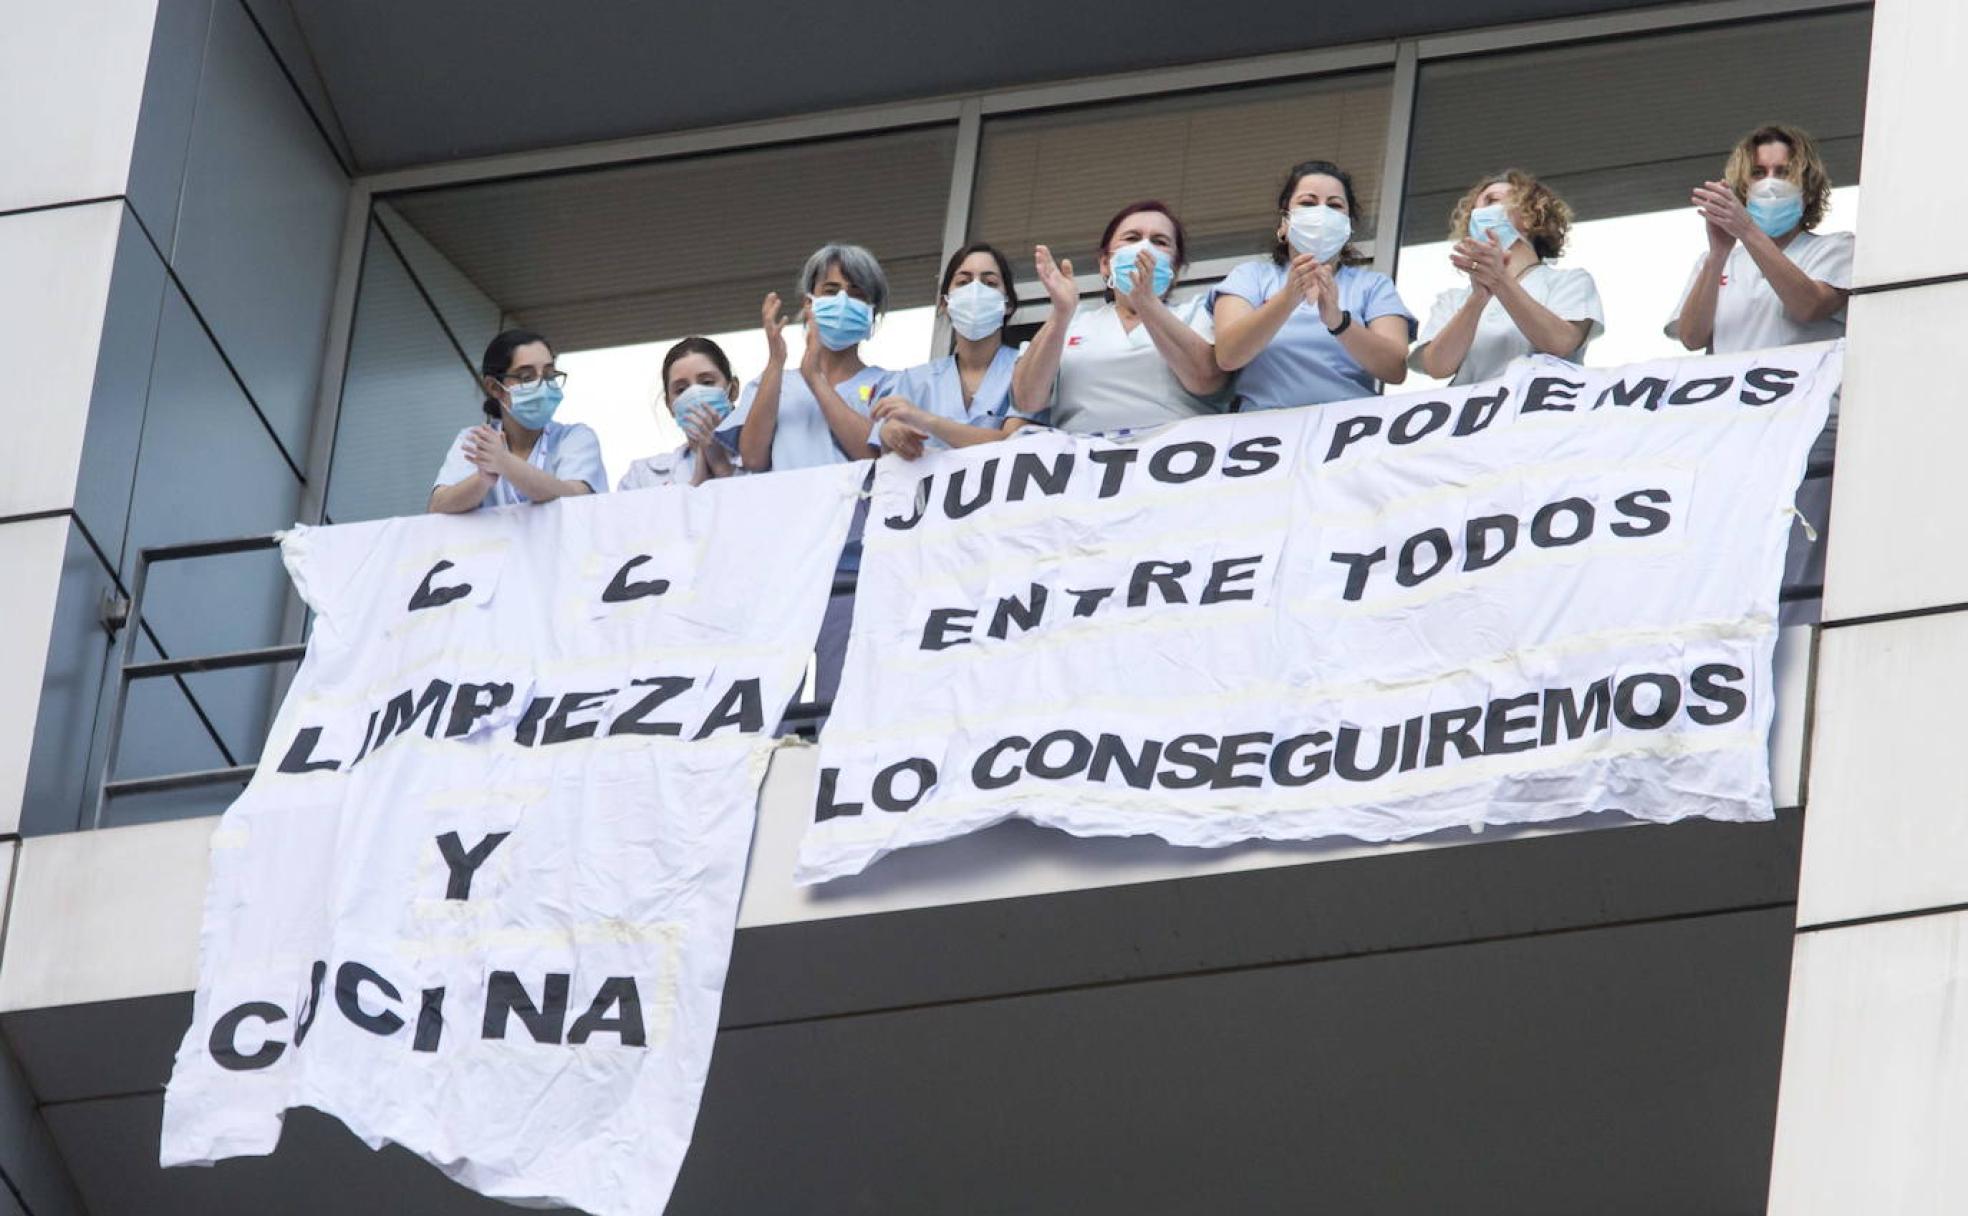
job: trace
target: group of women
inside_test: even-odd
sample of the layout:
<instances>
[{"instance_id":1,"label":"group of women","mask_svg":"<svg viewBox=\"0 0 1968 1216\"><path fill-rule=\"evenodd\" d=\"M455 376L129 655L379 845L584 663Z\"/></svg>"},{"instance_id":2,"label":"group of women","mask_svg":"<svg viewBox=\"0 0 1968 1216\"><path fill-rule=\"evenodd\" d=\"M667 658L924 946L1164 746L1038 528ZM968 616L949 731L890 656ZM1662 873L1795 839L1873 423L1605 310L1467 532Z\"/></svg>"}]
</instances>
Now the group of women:
<instances>
[{"instance_id":1,"label":"group of women","mask_svg":"<svg viewBox=\"0 0 1968 1216\"><path fill-rule=\"evenodd\" d=\"M760 316L770 351L764 370L742 389L723 350L702 336L679 341L662 360L663 401L687 437L678 450L636 461L617 488L699 484L709 479L993 442L1031 424L1084 433L1143 428L1205 413L1310 406L1368 395L1404 380L1409 368L1462 385L1498 376L1512 359L1540 352L1578 362L1605 324L1598 289L1587 270L1551 266L1563 254L1573 212L1550 187L1515 169L1482 179L1457 202L1450 219L1451 261L1468 284L1443 292L1420 327L1387 277L1369 268L1353 242L1360 208L1351 177L1338 164L1314 159L1292 166L1279 187L1270 256L1242 264L1204 294L1172 300L1188 262L1184 225L1161 201L1124 206L1105 227L1096 256L1105 299L1084 306L1071 263L1040 244L1032 259L1051 311L1031 340L1014 350L1003 331L1019 302L1007 254L982 242L961 248L943 268L936 301L954 336L952 353L897 372L869 365L860 350L889 303L889 283L876 257L856 244L826 244L808 259L798 280L807 342L797 368L789 368L780 297L767 295ZM1665 331L1688 349L1730 353L1842 335L1853 236L1817 233L1832 186L1812 137L1793 126L1765 125L1743 137L1719 178L1696 187L1690 200L1706 226L1707 242ZM566 379L546 338L517 329L495 337L482 362L485 423L460 432L435 483L429 509L453 512L606 490L597 441L589 428L552 421Z\"/></svg>"}]
</instances>

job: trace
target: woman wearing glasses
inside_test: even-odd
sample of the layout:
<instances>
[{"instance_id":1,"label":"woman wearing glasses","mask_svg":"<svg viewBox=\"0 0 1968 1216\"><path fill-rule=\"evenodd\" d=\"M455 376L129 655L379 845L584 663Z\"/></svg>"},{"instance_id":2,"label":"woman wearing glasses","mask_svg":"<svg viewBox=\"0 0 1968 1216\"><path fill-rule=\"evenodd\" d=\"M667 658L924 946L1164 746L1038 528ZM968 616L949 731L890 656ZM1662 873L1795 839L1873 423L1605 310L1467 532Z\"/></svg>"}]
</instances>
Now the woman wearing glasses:
<instances>
[{"instance_id":1,"label":"woman wearing glasses","mask_svg":"<svg viewBox=\"0 0 1968 1216\"><path fill-rule=\"evenodd\" d=\"M554 352L543 336L518 328L500 333L487 347L480 365L486 422L459 432L437 477L428 508L432 512L463 513L486 507L545 502L562 497L590 494L607 487L606 476L596 436L586 425L552 422L567 375L554 368Z\"/></svg>"}]
</instances>

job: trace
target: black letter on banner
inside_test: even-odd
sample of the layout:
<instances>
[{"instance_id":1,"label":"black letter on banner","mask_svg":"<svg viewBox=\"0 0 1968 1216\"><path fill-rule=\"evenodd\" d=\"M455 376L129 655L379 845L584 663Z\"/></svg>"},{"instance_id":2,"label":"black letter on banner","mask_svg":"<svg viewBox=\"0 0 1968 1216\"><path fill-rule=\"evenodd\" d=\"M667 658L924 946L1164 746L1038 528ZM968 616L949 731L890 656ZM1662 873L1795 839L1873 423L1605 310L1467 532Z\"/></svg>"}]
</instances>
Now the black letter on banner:
<instances>
[{"instance_id":1,"label":"black letter on banner","mask_svg":"<svg viewBox=\"0 0 1968 1216\"><path fill-rule=\"evenodd\" d=\"M1446 401L1425 401L1417 404L1404 411L1395 418L1388 431L1388 438L1392 445L1407 445L1427 436L1447 423L1451 415L1451 407ZM1418 415L1425 415L1424 422L1420 430L1413 430L1408 423Z\"/></svg>"},{"instance_id":2,"label":"black letter on banner","mask_svg":"<svg viewBox=\"0 0 1968 1216\"><path fill-rule=\"evenodd\" d=\"M571 692L562 695L553 712L546 718L541 734L541 746L552 745L594 737L599 729L599 719L570 723L572 715L602 706L620 690L609 689L594 692Z\"/></svg>"},{"instance_id":3,"label":"black letter on banner","mask_svg":"<svg viewBox=\"0 0 1968 1216\"><path fill-rule=\"evenodd\" d=\"M1360 440L1378 433L1382 424L1378 415L1357 415L1340 421L1335 428L1325 462L1330 462L1338 458L1345 449Z\"/></svg>"},{"instance_id":4,"label":"black letter on banner","mask_svg":"<svg viewBox=\"0 0 1968 1216\"><path fill-rule=\"evenodd\" d=\"M1743 680L1744 674L1740 668L1729 664L1711 663L1698 666L1691 675L1691 687L1695 694L1707 701L1719 704L1719 708L1690 704L1687 711L1691 719L1700 725L1719 725L1738 718L1748 708L1745 691L1730 686L1731 682Z\"/></svg>"},{"instance_id":5,"label":"black letter on banner","mask_svg":"<svg viewBox=\"0 0 1968 1216\"><path fill-rule=\"evenodd\" d=\"M1732 385L1733 377L1725 376L1699 379L1684 382L1669 395L1668 404L1676 406L1706 403L1722 395Z\"/></svg>"},{"instance_id":6,"label":"black letter on banner","mask_svg":"<svg viewBox=\"0 0 1968 1216\"><path fill-rule=\"evenodd\" d=\"M1595 514L1592 504L1583 498L1571 497L1547 504L1539 509L1534 516L1531 525L1531 537L1534 544L1540 547L1565 547L1586 539L1592 531ZM1571 514L1576 522L1575 531L1560 537L1553 529L1554 522L1561 511Z\"/></svg>"},{"instance_id":7,"label":"black letter on banner","mask_svg":"<svg viewBox=\"0 0 1968 1216\"><path fill-rule=\"evenodd\" d=\"M737 679L716 704L692 741L701 740L728 726L736 726L741 733L760 731L764 725L760 683L757 678Z\"/></svg>"},{"instance_id":8,"label":"black letter on banner","mask_svg":"<svg viewBox=\"0 0 1968 1216\"><path fill-rule=\"evenodd\" d=\"M1460 760L1482 755L1482 747L1474 735L1474 730L1482 715L1481 708L1466 707L1436 712L1429 715L1429 736L1424 767L1437 767L1445 762L1447 747L1453 746Z\"/></svg>"},{"instance_id":9,"label":"black letter on banner","mask_svg":"<svg viewBox=\"0 0 1968 1216\"><path fill-rule=\"evenodd\" d=\"M1139 451L1134 448L1115 448L1090 451L1087 458L1103 467L1103 477L1098 497L1103 498L1111 497L1118 493L1123 482L1126 468L1138 459Z\"/></svg>"},{"instance_id":10,"label":"black letter on banner","mask_svg":"<svg viewBox=\"0 0 1968 1216\"><path fill-rule=\"evenodd\" d=\"M992 762L1005 751L1023 750L1029 747L1029 741L1019 736L1011 736L992 744L980 753L973 766L972 783L978 789L997 789L1015 783L1022 774L1021 768L1014 763L1006 774L1000 775L991 772Z\"/></svg>"},{"instance_id":11,"label":"black letter on banner","mask_svg":"<svg viewBox=\"0 0 1968 1216\"><path fill-rule=\"evenodd\" d=\"M628 578L629 573L637 567L652 560L651 555L642 554L631 558L618 570L604 590L601 598L604 603L621 603L643 598L663 595L672 584L665 578L631 582Z\"/></svg>"},{"instance_id":12,"label":"black letter on banner","mask_svg":"<svg viewBox=\"0 0 1968 1216\"><path fill-rule=\"evenodd\" d=\"M979 466L960 468L950 474L945 486L944 509L947 518L954 520L963 518L979 509L991 500L999 458L993 457ZM974 469L978 472L979 482L976 497L967 503L962 501L962 490L965 476Z\"/></svg>"},{"instance_id":13,"label":"black letter on banner","mask_svg":"<svg viewBox=\"0 0 1968 1216\"><path fill-rule=\"evenodd\" d=\"M462 737L470 733L479 719L486 717L511 701L515 691L511 683L459 683L453 700L449 720L444 733L447 738Z\"/></svg>"},{"instance_id":14,"label":"black letter on banner","mask_svg":"<svg viewBox=\"0 0 1968 1216\"><path fill-rule=\"evenodd\" d=\"M427 738L434 738L443 704L451 692L451 684L442 680L433 680L413 703L413 691L407 690L391 698L384 707L372 750L379 749L391 738L408 732L420 717L426 717L424 732Z\"/></svg>"},{"instance_id":15,"label":"black letter on banner","mask_svg":"<svg viewBox=\"0 0 1968 1216\"><path fill-rule=\"evenodd\" d=\"M1323 776L1329 770L1331 761L1329 752L1325 750L1331 742L1331 734L1325 731L1315 731L1307 734L1292 737L1280 743L1272 752L1269 768L1273 782L1281 786L1293 787L1307 785ZM1299 752L1309 747L1320 749L1313 753L1305 770L1301 772L1292 769L1291 760Z\"/></svg>"},{"instance_id":16,"label":"black letter on banner","mask_svg":"<svg viewBox=\"0 0 1968 1216\"><path fill-rule=\"evenodd\" d=\"M529 747L534 746L540 723L552 706L554 700L550 697L534 697L529 702L516 727L516 740L520 745Z\"/></svg>"},{"instance_id":17,"label":"black letter on banner","mask_svg":"<svg viewBox=\"0 0 1968 1216\"><path fill-rule=\"evenodd\" d=\"M1609 402L1616 407L1628 407L1640 402L1643 409L1650 412L1657 410L1667 387L1667 379L1656 377L1646 377L1635 381L1630 385L1624 381L1616 381L1602 392L1593 408L1600 408Z\"/></svg>"},{"instance_id":18,"label":"black letter on banner","mask_svg":"<svg viewBox=\"0 0 1968 1216\"><path fill-rule=\"evenodd\" d=\"M566 1041L570 1045L584 1044L594 1033L615 1033L624 1047L642 1047L647 1044L637 985L633 977L610 977L603 982L586 1012L577 1019L569 1030ZM612 1017L607 1014L618 1006L620 1012Z\"/></svg>"},{"instance_id":19,"label":"black letter on banner","mask_svg":"<svg viewBox=\"0 0 1968 1216\"><path fill-rule=\"evenodd\" d=\"M1368 554L1333 553L1330 560L1347 565L1348 571L1343 597L1347 601L1355 601L1361 598L1372 566L1386 558L1386 550L1384 546Z\"/></svg>"},{"instance_id":20,"label":"black letter on banner","mask_svg":"<svg viewBox=\"0 0 1968 1216\"><path fill-rule=\"evenodd\" d=\"M241 1023L250 1018L258 1019L270 1025L285 1020L287 1014L277 1005L262 1000L243 1004L224 1013L214 1021L208 1042L209 1055L219 1066L230 1071L252 1071L269 1067L278 1060L285 1050L285 1044L270 1038L264 1041L259 1049L249 1055L240 1053L237 1048L237 1035Z\"/></svg>"},{"instance_id":21,"label":"black letter on banner","mask_svg":"<svg viewBox=\"0 0 1968 1216\"><path fill-rule=\"evenodd\" d=\"M1193 567L1189 561L1168 562L1146 560L1136 564L1131 576L1128 594L1128 607L1141 607L1147 603L1148 589L1151 585L1160 588L1164 603L1175 604L1187 603L1186 597L1178 580L1189 573Z\"/></svg>"},{"instance_id":22,"label":"black letter on banner","mask_svg":"<svg viewBox=\"0 0 1968 1216\"><path fill-rule=\"evenodd\" d=\"M840 773L839 768L823 768L820 773L815 808L815 823L823 822L836 817L861 815L864 804L857 802L836 802L837 786Z\"/></svg>"},{"instance_id":23,"label":"black letter on banner","mask_svg":"<svg viewBox=\"0 0 1968 1216\"><path fill-rule=\"evenodd\" d=\"M1556 377L1536 377L1529 383L1525 400L1520 409L1520 415L1535 412L1566 412L1573 410L1577 391L1584 387L1584 383L1571 381Z\"/></svg>"},{"instance_id":24,"label":"black letter on banner","mask_svg":"<svg viewBox=\"0 0 1968 1216\"><path fill-rule=\"evenodd\" d=\"M1078 590L1068 588L1066 593L1075 597L1075 603L1072 615L1077 618L1091 616L1102 601L1114 593L1115 588L1101 588Z\"/></svg>"},{"instance_id":25,"label":"black letter on banner","mask_svg":"<svg viewBox=\"0 0 1968 1216\"><path fill-rule=\"evenodd\" d=\"M879 810L892 813L904 813L914 808L937 782L937 768L929 759L913 758L897 762L878 772L871 790L870 799ZM913 772L918 778L918 789L905 800L896 795L894 787L897 778L904 772Z\"/></svg>"},{"instance_id":26,"label":"black letter on banner","mask_svg":"<svg viewBox=\"0 0 1968 1216\"><path fill-rule=\"evenodd\" d=\"M1611 677L1605 677L1587 686L1582 705L1568 688L1546 689L1544 693L1543 722L1540 739L1541 745L1550 746L1556 743L1561 727L1568 740L1578 739L1589 731L1596 732L1606 730L1612 696Z\"/></svg>"},{"instance_id":27,"label":"black letter on banner","mask_svg":"<svg viewBox=\"0 0 1968 1216\"><path fill-rule=\"evenodd\" d=\"M1261 746L1271 744L1273 737L1272 732L1253 732L1226 736L1220 741L1216 770L1210 784L1213 789L1242 788L1254 788L1263 785L1263 777L1254 774L1240 776L1234 771L1239 764L1264 765L1268 756ZM1260 745L1260 751L1246 752L1246 745Z\"/></svg>"},{"instance_id":28,"label":"black letter on banner","mask_svg":"<svg viewBox=\"0 0 1968 1216\"><path fill-rule=\"evenodd\" d=\"M1230 583L1254 580L1255 569L1263 560L1262 555L1218 560L1212 564L1210 576L1197 602L1203 606L1224 601L1254 599L1255 588L1227 589Z\"/></svg>"},{"instance_id":29,"label":"black letter on banner","mask_svg":"<svg viewBox=\"0 0 1968 1216\"><path fill-rule=\"evenodd\" d=\"M294 1044L297 1048L302 1045L318 1014L322 990L327 970L327 962L318 959L312 964L309 991L304 1000L297 1022L294 1037Z\"/></svg>"},{"instance_id":30,"label":"black letter on banner","mask_svg":"<svg viewBox=\"0 0 1968 1216\"><path fill-rule=\"evenodd\" d=\"M545 978L542 1005L536 1009L525 987L512 971L493 971L488 979L481 1039L488 1040L505 1038L509 1014L517 1014L535 1043L556 1044L561 1042L569 985L569 975L565 973L548 973Z\"/></svg>"},{"instance_id":31,"label":"black letter on banner","mask_svg":"<svg viewBox=\"0 0 1968 1216\"><path fill-rule=\"evenodd\" d=\"M1358 726L1343 726L1339 728L1334 754L1335 771L1345 781L1367 781L1379 778L1392 768L1398 757L1401 727L1396 724L1382 728L1379 751L1372 769L1360 767L1359 754L1362 731Z\"/></svg>"},{"instance_id":32,"label":"black letter on banner","mask_svg":"<svg viewBox=\"0 0 1968 1216\"><path fill-rule=\"evenodd\" d=\"M1494 420L1509 395L1508 388L1501 388L1490 396L1473 395L1466 398L1452 434L1459 437L1466 436L1487 428Z\"/></svg>"},{"instance_id":33,"label":"black letter on banner","mask_svg":"<svg viewBox=\"0 0 1968 1216\"><path fill-rule=\"evenodd\" d=\"M1465 558L1462 569L1466 572L1477 570L1493 565L1513 550L1517 542L1519 523L1514 515L1504 514L1472 518L1465 525ZM1485 538L1493 533L1503 538L1494 553L1488 549Z\"/></svg>"},{"instance_id":34,"label":"black letter on banner","mask_svg":"<svg viewBox=\"0 0 1968 1216\"><path fill-rule=\"evenodd\" d=\"M884 525L891 530L908 530L917 525L925 515L930 494L932 478L926 475L918 483L913 505L914 513L908 516L897 515L885 517Z\"/></svg>"},{"instance_id":35,"label":"black letter on banner","mask_svg":"<svg viewBox=\"0 0 1968 1216\"><path fill-rule=\"evenodd\" d=\"M442 1007L446 990L442 987L422 989L420 1009L413 1036L412 1050L418 1052L435 1052L439 1045L443 1028Z\"/></svg>"},{"instance_id":36,"label":"black letter on banner","mask_svg":"<svg viewBox=\"0 0 1968 1216\"><path fill-rule=\"evenodd\" d=\"M1007 636L1010 626L1015 623L1021 632L1029 632L1041 623L1048 596L1047 588L1034 582L1030 587L1029 600L1022 602L1014 595L1001 598L988 631L990 637L1002 639Z\"/></svg>"},{"instance_id":37,"label":"black letter on banner","mask_svg":"<svg viewBox=\"0 0 1968 1216\"><path fill-rule=\"evenodd\" d=\"M967 636L952 636L953 632L970 628L977 614L976 610L952 608L931 609L925 624L920 649L931 651L943 650L960 644L969 644L973 640Z\"/></svg>"},{"instance_id":38,"label":"black letter on banner","mask_svg":"<svg viewBox=\"0 0 1968 1216\"><path fill-rule=\"evenodd\" d=\"M1157 481L1179 485L1207 474L1214 465L1215 449L1211 444L1200 441L1186 441L1159 449L1150 457L1150 474ZM1172 468L1176 454L1184 454L1194 458L1188 471L1178 473Z\"/></svg>"},{"instance_id":39,"label":"black letter on banner","mask_svg":"<svg viewBox=\"0 0 1968 1216\"><path fill-rule=\"evenodd\" d=\"M1672 502L1669 493L1662 489L1649 489L1631 492L1616 499L1615 508L1623 515L1642 522L1634 523L1620 521L1609 526L1614 535L1625 538L1642 537L1660 532L1669 525L1671 518L1667 512L1658 508Z\"/></svg>"},{"instance_id":40,"label":"black letter on banner","mask_svg":"<svg viewBox=\"0 0 1968 1216\"><path fill-rule=\"evenodd\" d=\"M1023 501L1029 486L1036 485L1042 496L1051 496L1063 493L1069 484L1075 461L1075 453L1068 451L1057 455L1051 465L1047 465L1043 456L1032 452L1021 452L1014 455L1008 479L1006 500L1012 502Z\"/></svg>"},{"instance_id":41,"label":"black letter on banner","mask_svg":"<svg viewBox=\"0 0 1968 1216\"><path fill-rule=\"evenodd\" d=\"M1521 752L1538 746L1535 736L1512 741L1508 736L1509 732L1527 729L1535 731L1538 723L1535 711L1513 719L1510 715L1519 710L1535 710L1539 700L1538 693L1527 693L1516 697L1491 699L1484 720L1483 754L1490 755Z\"/></svg>"},{"instance_id":42,"label":"black letter on banner","mask_svg":"<svg viewBox=\"0 0 1968 1216\"><path fill-rule=\"evenodd\" d=\"M400 993L392 984L366 965L348 960L336 971L335 994L338 1007L347 1020L362 1030L381 1036L392 1035L404 1025L403 1019L392 1011L370 1014L361 1007L359 986L366 982L377 988L391 1001L400 1000Z\"/></svg>"},{"instance_id":43,"label":"black letter on banner","mask_svg":"<svg viewBox=\"0 0 1968 1216\"><path fill-rule=\"evenodd\" d=\"M1156 740L1145 740L1138 755L1128 751L1125 740L1111 733L1102 733L1095 744L1092 757L1087 767L1088 779L1099 782L1109 781L1109 772L1118 769L1123 782L1133 788L1145 790L1153 788L1155 770L1162 752L1162 743Z\"/></svg>"},{"instance_id":44,"label":"black letter on banner","mask_svg":"<svg viewBox=\"0 0 1968 1216\"><path fill-rule=\"evenodd\" d=\"M436 839L441 855L449 870L445 899L450 900L468 900L474 874L501 842L509 836L509 832L490 833L471 849L466 851L457 832L453 831L440 835Z\"/></svg>"},{"instance_id":45,"label":"black letter on banner","mask_svg":"<svg viewBox=\"0 0 1968 1216\"><path fill-rule=\"evenodd\" d=\"M1209 784L1214 779L1216 741L1212 736L1201 734L1186 734L1171 740L1164 751L1163 759L1167 763L1185 768L1189 771L1185 776L1165 771L1159 775L1158 781L1164 788L1173 789L1198 788Z\"/></svg>"},{"instance_id":46,"label":"black letter on banner","mask_svg":"<svg viewBox=\"0 0 1968 1216\"><path fill-rule=\"evenodd\" d=\"M1673 718L1680 708L1681 689L1679 679L1664 673L1640 673L1620 681L1614 701L1614 714L1621 724L1633 729L1657 729ZM1637 708L1636 695L1639 688L1646 685L1653 685L1659 692L1658 706L1651 712L1642 712Z\"/></svg>"},{"instance_id":47,"label":"black letter on banner","mask_svg":"<svg viewBox=\"0 0 1968 1216\"><path fill-rule=\"evenodd\" d=\"M1083 733L1070 729L1060 729L1042 736L1031 745L1025 769L1033 776L1050 780L1074 776L1085 770L1093 749L1092 743ZM1046 758L1048 748L1056 742L1066 743L1067 751L1063 763L1051 763Z\"/></svg>"},{"instance_id":48,"label":"black letter on banner","mask_svg":"<svg viewBox=\"0 0 1968 1216\"><path fill-rule=\"evenodd\" d=\"M1758 406L1773 404L1793 391L1798 372L1793 369L1766 367L1755 367L1744 375L1744 389L1740 397L1744 404ZM1752 390L1761 395L1751 396Z\"/></svg>"},{"instance_id":49,"label":"black letter on banner","mask_svg":"<svg viewBox=\"0 0 1968 1216\"><path fill-rule=\"evenodd\" d=\"M1396 580L1402 587L1413 587L1431 578L1449 564L1453 556L1453 544L1445 529L1435 526L1411 537L1403 544L1397 564ZM1432 544L1437 552L1433 561L1424 571L1416 562L1419 549L1424 542Z\"/></svg>"},{"instance_id":50,"label":"black letter on banner","mask_svg":"<svg viewBox=\"0 0 1968 1216\"><path fill-rule=\"evenodd\" d=\"M297 734L276 771L286 774L298 774L316 771L334 771L339 769L341 763L332 759L315 761L311 758L323 732L323 728L312 726L302 728Z\"/></svg>"},{"instance_id":51,"label":"black letter on banner","mask_svg":"<svg viewBox=\"0 0 1968 1216\"><path fill-rule=\"evenodd\" d=\"M408 603L407 610L412 612L446 605L469 595L474 588L468 583L439 588L432 588L431 580L438 574L455 566L450 560L440 560L426 574Z\"/></svg>"},{"instance_id":52,"label":"black letter on banner","mask_svg":"<svg viewBox=\"0 0 1968 1216\"><path fill-rule=\"evenodd\" d=\"M1259 435L1240 440L1229 447L1223 471L1225 478L1238 478L1259 475L1277 466L1282 459L1277 450L1281 445L1281 437L1274 435Z\"/></svg>"},{"instance_id":53,"label":"black letter on banner","mask_svg":"<svg viewBox=\"0 0 1968 1216\"><path fill-rule=\"evenodd\" d=\"M652 690L626 712L618 716L611 724L608 732L609 736L624 735L676 736L681 734L682 726L676 722L648 722L648 718L657 708L685 692L694 685L694 677L660 676L631 680L631 687L648 687Z\"/></svg>"},{"instance_id":54,"label":"black letter on banner","mask_svg":"<svg viewBox=\"0 0 1968 1216\"><path fill-rule=\"evenodd\" d=\"M354 760L350 762L351 769L360 762L369 751L373 741L373 735L380 711L371 711L364 732L362 744Z\"/></svg>"}]
</instances>

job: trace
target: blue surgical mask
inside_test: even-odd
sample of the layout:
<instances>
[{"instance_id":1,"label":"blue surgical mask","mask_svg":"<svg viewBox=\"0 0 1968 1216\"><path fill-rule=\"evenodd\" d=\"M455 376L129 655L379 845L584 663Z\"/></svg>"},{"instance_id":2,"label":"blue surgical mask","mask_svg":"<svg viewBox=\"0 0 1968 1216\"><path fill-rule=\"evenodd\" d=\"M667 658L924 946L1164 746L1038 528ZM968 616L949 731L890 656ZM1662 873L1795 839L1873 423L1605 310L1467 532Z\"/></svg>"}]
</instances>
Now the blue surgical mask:
<instances>
[{"instance_id":1,"label":"blue surgical mask","mask_svg":"<svg viewBox=\"0 0 1968 1216\"><path fill-rule=\"evenodd\" d=\"M553 416L563 398L563 390L541 379L528 384L508 386L511 414L516 421L531 430L541 430Z\"/></svg>"},{"instance_id":2,"label":"blue surgical mask","mask_svg":"<svg viewBox=\"0 0 1968 1216\"><path fill-rule=\"evenodd\" d=\"M1764 234L1775 240L1797 227L1803 217L1804 207L1800 186L1782 178L1765 178L1753 184L1748 191L1746 209L1751 219Z\"/></svg>"},{"instance_id":3,"label":"blue surgical mask","mask_svg":"<svg viewBox=\"0 0 1968 1216\"><path fill-rule=\"evenodd\" d=\"M1321 263L1329 262L1343 251L1352 236L1352 222L1347 214L1329 206L1317 204L1292 208L1287 216L1287 242L1296 254L1311 254Z\"/></svg>"},{"instance_id":4,"label":"blue surgical mask","mask_svg":"<svg viewBox=\"0 0 1968 1216\"><path fill-rule=\"evenodd\" d=\"M1471 239L1480 243L1487 243L1489 233L1495 232L1499 248L1507 251L1521 238L1521 234L1509 220L1507 207L1500 202L1474 209L1469 217L1468 234Z\"/></svg>"},{"instance_id":5,"label":"blue surgical mask","mask_svg":"<svg viewBox=\"0 0 1968 1216\"><path fill-rule=\"evenodd\" d=\"M1143 239L1123 247L1112 254L1110 260L1109 286L1118 294L1124 295L1131 290L1137 257L1144 250L1150 253L1154 265L1151 288L1158 297L1166 294L1173 284L1175 274L1173 260L1169 253Z\"/></svg>"},{"instance_id":6,"label":"blue surgical mask","mask_svg":"<svg viewBox=\"0 0 1968 1216\"><path fill-rule=\"evenodd\" d=\"M673 414L680 423L694 406L710 410L721 423L733 410L733 403L726 389L702 383L691 386L676 396L672 404Z\"/></svg>"},{"instance_id":7,"label":"blue surgical mask","mask_svg":"<svg viewBox=\"0 0 1968 1216\"><path fill-rule=\"evenodd\" d=\"M810 297L813 319L822 342L829 350L838 351L845 350L867 339L873 329L873 309L868 303L842 292L834 295Z\"/></svg>"}]
</instances>

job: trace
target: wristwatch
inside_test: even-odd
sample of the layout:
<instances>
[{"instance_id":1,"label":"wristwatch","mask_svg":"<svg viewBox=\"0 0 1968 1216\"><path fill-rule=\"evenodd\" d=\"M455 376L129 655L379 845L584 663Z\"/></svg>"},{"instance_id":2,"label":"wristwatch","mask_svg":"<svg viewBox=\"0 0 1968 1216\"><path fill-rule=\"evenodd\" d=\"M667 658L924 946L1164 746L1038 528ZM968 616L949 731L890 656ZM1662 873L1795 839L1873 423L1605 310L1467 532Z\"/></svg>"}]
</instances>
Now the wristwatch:
<instances>
[{"instance_id":1,"label":"wristwatch","mask_svg":"<svg viewBox=\"0 0 1968 1216\"><path fill-rule=\"evenodd\" d=\"M1343 310L1340 322L1335 326L1328 327L1329 334L1336 337L1348 329L1353 324L1353 319L1349 310Z\"/></svg>"}]
</instances>

